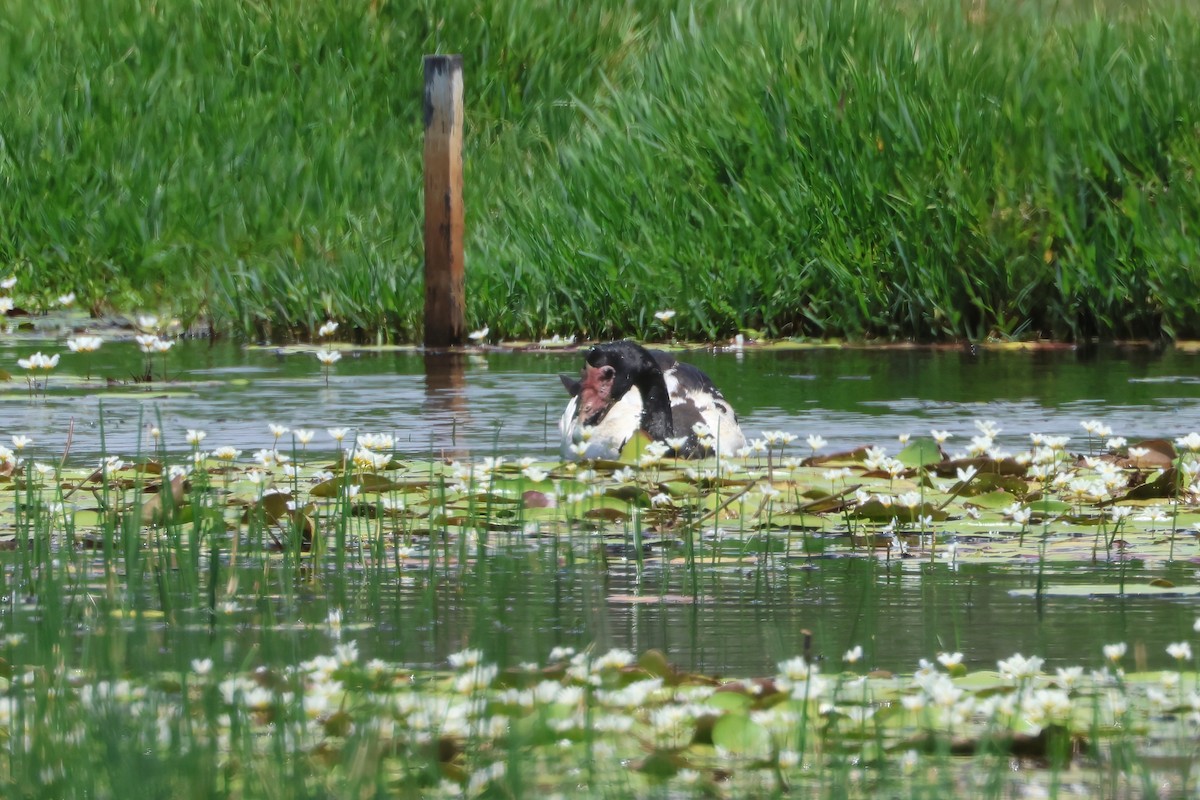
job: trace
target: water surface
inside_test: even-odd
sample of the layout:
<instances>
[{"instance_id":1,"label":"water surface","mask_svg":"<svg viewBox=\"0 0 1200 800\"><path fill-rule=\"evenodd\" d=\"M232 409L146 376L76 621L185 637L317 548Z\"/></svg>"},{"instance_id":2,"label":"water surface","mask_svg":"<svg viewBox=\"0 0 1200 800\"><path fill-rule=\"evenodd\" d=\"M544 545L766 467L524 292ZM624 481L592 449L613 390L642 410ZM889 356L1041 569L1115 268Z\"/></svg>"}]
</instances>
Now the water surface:
<instances>
[{"instance_id":1,"label":"water surface","mask_svg":"<svg viewBox=\"0 0 1200 800\"><path fill-rule=\"evenodd\" d=\"M185 667L190 658L211 655L215 640L232 663L280 662L327 652L331 643L311 628L339 608L363 654L423 665L440 665L449 653L477 644L505 663L543 660L554 645L661 649L681 668L726 674L770 674L778 660L802 653L809 631L814 655L836 665L847 648L864 645L866 665L904 671L942 651L963 651L971 666L989 666L1015 652L1043 655L1049 666L1098 663L1101 644L1127 640L1139 665L1166 667L1165 644L1192 638L1194 602L1157 598L1050 598L1041 604L1010 593L1036 585L1036 564L966 565L857 558L778 559L733 569L702 570L698 577L677 566L638 574L633 564L615 555L603 569L593 556L569 559L552 547L527 543L457 572L432 573L395 569L360 580L354 574L296 585L281 576L272 604L253 603L217 616L236 635L212 638L212 622L193 596L177 602L194 624L140 624L105 651L115 671L164 658ZM0 435L29 434L33 458L60 457L70 436L71 459L91 459L103 451L129 457L148 446L147 426L160 425L168 447L183 452L187 428L206 430L205 448L231 444L246 452L277 445L267 423L317 430L311 449L332 450L328 427L395 434L399 453L552 458L558 454L556 421L567 398L557 375L578 372L579 353L490 351L433 358L414 351L349 353L326 380L313 355L183 341L168 355L169 381L148 386L128 381L145 366L132 344L109 344L93 357L92 373L117 385L73 386L63 375L84 373L83 357L65 355L45 398L28 399L19 376L4 393ZM897 434L949 429L960 447L975 433L974 419L993 419L1003 428L1000 445L1023 450L1031 432L1072 435L1072 449L1087 449L1080 421L1096 417L1130 440L1200 431L1196 355L1139 348L1090 351L830 350L693 352L684 357L707 371L739 412L750 435L777 428L797 434L796 454L807 454L802 437L819 433L834 448L896 443ZM1180 545L1181 561L1151 569L1139 563L1050 566L1050 582L1144 582L1161 576L1183 586L1196 582L1193 543ZM17 585L7 592L14 630L37 634L41 612L35 597L23 608ZM52 344L10 341L0 344L0 363L14 369L16 358ZM70 628L85 651L88 635L129 627L121 618L101 616L95 627Z\"/></svg>"},{"instance_id":2,"label":"water surface","mask_svg":"<svg viewBox=\"0 0 1200 800\"><path fill-rule=\"evenodd\" d=\"M276 445L267 423L318 430L313 447L331 447L324 429L343 426L359 432L393 432L401 452L555 457L558 446L557 421L567 398L557 375L578 373L579 353L493 351L428 358L417 352L361 352L348 355L334 368L327 386L313 355L183 341L168 356L170 383L148 386L132 383L107 389L56 389L54 376L47 399L28 402L19 374L5 394L0 433L30 433L45 450L62 452L69 422L74 421L73 453L93 455L104 445L107 451L129 456L146 443L144 426L160 424L169 447L185 450L184 431L196 427L210 434L204 446L232 444L247 450ZM1032 352L912 349L908 350L817 349L793 351L691 352L681 356L706 370L736 408L749 435L780 428L803 437L818 433L837 449L867 444L894 445L899 434L923 434L932 428L952 431L951 445L965 446L977 419L995 419L1003 430L999 444L1014 449L1027 447L1030 432L1072 435L1079 450L1086 447L1080 421L1097 418L1128 439L1182 435L1200 428L1200 393L1196 354L1136 348L1077 351L1067 349ZM109 345L93 356L95 375L125 381L142 369L141 355L129 343ZM10 364L42 344L0 344L0 364ZM83 357L66 354L59 370L83 373Z\"/></svg>"}]
</instances>

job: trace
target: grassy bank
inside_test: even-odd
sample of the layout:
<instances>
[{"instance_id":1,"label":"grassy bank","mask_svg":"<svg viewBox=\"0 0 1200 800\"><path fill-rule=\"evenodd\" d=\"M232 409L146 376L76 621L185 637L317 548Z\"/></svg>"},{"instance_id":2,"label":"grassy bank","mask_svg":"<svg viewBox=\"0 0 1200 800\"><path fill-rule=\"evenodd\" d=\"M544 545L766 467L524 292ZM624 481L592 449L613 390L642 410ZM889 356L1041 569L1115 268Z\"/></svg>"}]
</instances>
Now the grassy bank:
<instances>
[{"instance_id":1,"label":"grassy bank","mask_svg":"<svg viewBox=\"0 0 1200 800\"><path fill-rule=\"evenodd\" d=\"M719 338L747 328L769 335L934 338L1002 336L1199 336L1191 299L1200 287L1200 192L1193 175L1200 158L1200 13L1183 3L1151 2L1135 12L1069 2L981 8L934 2L893 3L669 2L338 3L156 3L102 0L84 5L19 1L0 30L0 263L17 278L18 304L35 307L68 290L95 311L146 308L211 319L219 329L253 335L307 334L329 316L354 335L416 341L421 329L420 58L426 52L463 52L466 70L469 315L497 337L665 335L654 310L676 308L671 331L688 338Z\"/></svg>"}]
</instances>

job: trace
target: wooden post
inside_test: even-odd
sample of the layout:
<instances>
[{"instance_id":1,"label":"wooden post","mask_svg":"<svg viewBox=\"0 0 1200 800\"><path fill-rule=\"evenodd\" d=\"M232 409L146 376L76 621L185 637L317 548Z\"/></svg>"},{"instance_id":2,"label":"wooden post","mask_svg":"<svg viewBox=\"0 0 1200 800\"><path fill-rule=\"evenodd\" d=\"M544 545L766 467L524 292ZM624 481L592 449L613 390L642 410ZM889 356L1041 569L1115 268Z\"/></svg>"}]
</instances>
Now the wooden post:
<instances>
[{"instance_id":1,"label":"wooden post","mask_svg":"<svg viewBox=\"0 0 1200 800\"><path fill-rule=\"evenodd\" d=\"M425 257L425 347L438 348L464 344L466 326L465 303L465 276L463 256L464 214L462 159L463 122L463 83L461 54L424 56L424 183L425 205L424 249Z\"/></svg>"}]
</instances>

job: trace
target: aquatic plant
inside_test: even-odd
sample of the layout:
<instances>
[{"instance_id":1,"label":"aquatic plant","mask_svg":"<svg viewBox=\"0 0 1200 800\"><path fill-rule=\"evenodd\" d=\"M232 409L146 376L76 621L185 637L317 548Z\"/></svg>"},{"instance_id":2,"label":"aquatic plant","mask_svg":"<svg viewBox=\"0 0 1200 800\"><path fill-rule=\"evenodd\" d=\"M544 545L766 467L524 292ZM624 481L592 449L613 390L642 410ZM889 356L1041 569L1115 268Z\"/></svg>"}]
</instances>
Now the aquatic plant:
<instances>
[{"instance_id":1,"label":"aquatic plant","mask_svg":"<svg viewBox=\"0 0 1200 800\"><path fill-rule=\"evenodd\" d=\"M145 437L126 452L55 452L40 431L11 432L12 448L0 446L0 597L0 781L13 795L214 794L309 796L316 793L464 794L587 791L621 797L655 793L748 796L770 792L1011 795L1021 790L1053 792L1067 778L1097 791L1113 785L1151 785L1192 792L1200 704L1191 638L1176 623L1181 604L1157 610L1176 621L1115 640L1050 667L1042 653L983 659L958 643L967 620L931 623L927 663L901 666L875 637L841 639L845 618L801 636L770 621L810 589L809 576L851 562L866 573L859 619L871 615L872 588L897 576L927 585L983 563L1038 561L1014 595L1043 605L1072 596L1164 603L1200 593L1181 557L1200 523L1200 433L1127 443L1107 435L1072 453L1067 438L1033 434L1025 447L999 448L1000 422L981 420L957 436L941 429L834 453L819 434L766 429L735 457L685 463L664 443L633 442L618 460L576 463L494 455L453 456L406 451L391 432L331 427L322 442L312 429L278 416L244 441L223 441L208 425L174 426L154 417L128 424ZM702 610L730 586L739 602L762 611L753 645L771 656L760 672L698 667L640 646L616 646L605 608ZM955 606L973 603L966 581L955 584ZM1155 581L1131 579L1135 567L1154 566Z\"/></svg>"},{"instance_id":2,"label":"aquatic plant","mask_svg":"<svg viewBox=\"0 0 1200 800\"><path fill-rule=\"evenodd\" d=\"M44 395L48 389L49 373L59 364L60 354L48 356L39 351L26 358L17 358L17 365L28 372L26 379L29 388L30 398L32 399L36 388L40 387ZM37 378L39 373L44 376L39 385Z\"/></svg>"},{"instance_id":3,"label":"aquatic plant","mask_svg":"<svg viewBox=\"0 0 1200 800\"><path fill-rule=\"evenodd\" d=\"M127 766L142 764L138 787L258 795L302 796L325 785L356 792L383 785L393 792L443 796L477 795L487 789L517 796L535 784L543 790L635 795L660 789L729 797L773 791L925 792L935 787L989 797L1050 790L1068 775L1075 784L1152 783L1183 794L1190 789L1191 773L1154 764L1189 763L1197 756L1190 728L1200 723L1196 673L1126 674L1115 646L1105 648L1108 664L1085 675L1083 666L1043 673L1040 658L1014 655L989 670L962 670L960 654L940 654L943 672L925 660L912 675L856 674L861 648L846 653L846 671L828 675L802 657L781 661L774 676L717 679L676 669L660 653L594 652L555 647L548 661L503 669L476 648L451 654L442 668L414 670L406 664L363 656L361 647L333 613L312 631L329 639L325 649L296 663L248 672L199 657L150 680L108 679L86 673L29 672L12 682L0 721L9 734L1 776L13 789L51 788L60 793L107 793L130 787ZM1136 738L1141 729L1159 741L1157 761L1125 760L1123 752ZM36 710L48 694L57 697L48 716ZM9 636L10 653L24 644L20 637ZM1186 642L1171 647L1176 655L1185 655ZM1174 708L1181 723L1160 712Z\"/></svg>"}]
</instances>

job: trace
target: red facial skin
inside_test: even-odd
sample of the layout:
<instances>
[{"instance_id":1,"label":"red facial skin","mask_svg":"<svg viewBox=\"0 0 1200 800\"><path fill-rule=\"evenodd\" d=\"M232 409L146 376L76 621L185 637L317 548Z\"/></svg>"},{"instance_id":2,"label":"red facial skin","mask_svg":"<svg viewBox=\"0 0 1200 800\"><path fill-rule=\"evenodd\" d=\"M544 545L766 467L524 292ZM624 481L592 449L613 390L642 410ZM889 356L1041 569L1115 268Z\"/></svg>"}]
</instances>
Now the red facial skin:
<instances>
[{"instance_id":1,"label":"red facial skin","mask_svg":"<svg viewBox=\"0 0 1200 800\"><path fill-rule=\"evenodd\" d=\"M615 369L611 366L594 367L590 365L585 365L578 399L580 417L586 425L594 424L614 402L611 393Z\"/></svg>"}]
</instances>

